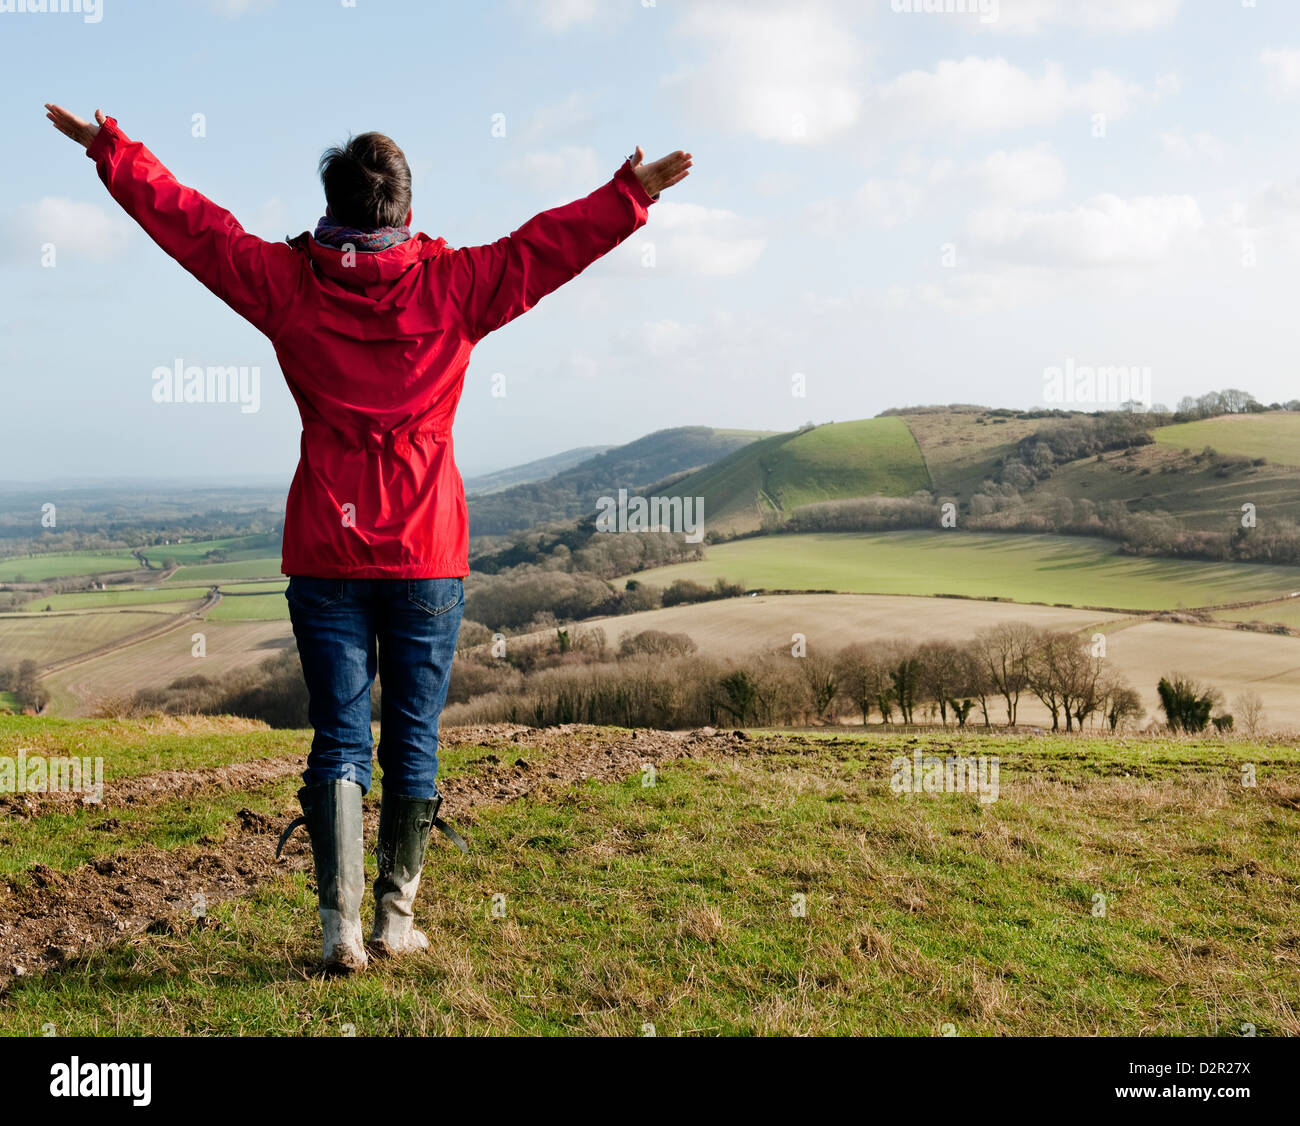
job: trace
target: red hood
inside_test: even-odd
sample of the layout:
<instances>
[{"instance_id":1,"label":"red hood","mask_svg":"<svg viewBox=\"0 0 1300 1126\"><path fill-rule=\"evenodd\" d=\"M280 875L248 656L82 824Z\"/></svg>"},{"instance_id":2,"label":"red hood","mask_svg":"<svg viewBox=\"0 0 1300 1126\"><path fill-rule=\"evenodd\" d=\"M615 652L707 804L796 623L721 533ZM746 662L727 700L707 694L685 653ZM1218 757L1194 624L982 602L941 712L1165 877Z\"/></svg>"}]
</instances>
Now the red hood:
<instances>
[{"instance_id":1,"label":"red hood","mask_svg":"<svg viewBox=\"0 0 1300 1126\"><path fill-rule=\"evenodd\" d=\"M432 239L423 232L416 233L411 239L381 251L370 252L362 251L347 252L320 244L308 231L288 241L290 245L306 252L318 276L326 278L350 290L370 296L381 296L409 269L423 259L435 258L449 250L444 238ZM348 264L343 260L350 253Z\"/></svg>"}]
</instances>

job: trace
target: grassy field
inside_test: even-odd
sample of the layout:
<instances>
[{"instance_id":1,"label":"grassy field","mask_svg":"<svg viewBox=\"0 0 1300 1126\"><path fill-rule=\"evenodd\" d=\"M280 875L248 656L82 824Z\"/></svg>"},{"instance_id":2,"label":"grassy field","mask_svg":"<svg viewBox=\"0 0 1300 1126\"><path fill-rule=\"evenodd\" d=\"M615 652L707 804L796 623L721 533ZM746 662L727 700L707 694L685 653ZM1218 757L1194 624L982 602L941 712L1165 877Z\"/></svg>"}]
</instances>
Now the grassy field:
<instances>
[{"instance_id":1,"label":"grassy field","mask_svg":"<svg viewBox=\"0 0 1300 1126\"><path fill-rule=\"evenodd\" d=\"M288 609L282 586L274 592L244 594L233 588L222 588L223 599L207 616L208 620L216 621L267 620L288 620Z\"/></svg>"},{"instance_id":2,"label":"grassy field","mask_svg":"<svg viewBox=\"0 0 1300 1126\"><path fill-rule=\"evenodd\" d=\"M28 611L43 611L47 605L54 611L91 610L105 610L183 602L200 602L207 596L209 588L197 586L190 587L163 585L151 589L137 588L44 595L25 604L24 609Z\"/></svg>"},{"instance_id":3,"label":"grassy field","mask_svg":"<svg viewBox=\"0 0 1300 1126\"><path fill-rule=\"evenodd\" d=\"M1239 610L1220 611L1214 614L1214 618L1219 621L1276 623L1300 631L1300 599L1288 599L1286 601Z\"/></svg>"},{"instance_id":4,"label":"grassy field","mask_svg":"<svg viewBox=\"0 0 1300 1126\"><path fill-rule=\"evenodd\" d=\"M1248 1021L1261 1036L1300 1035L1297 905L1300 753L1289 747L1222 743L1001 738L829 738L760 736L740 751L664 763L649 788L638 770L624 781L579 783L546 796L479 808L469 856L432 848L415 920L433 939L430 952L336 982L311 975L319 950L314 896L306 874L275 874L248 896L214 906L206 917L80 956L59 971L17 979L0 1003L0 1033L35 1035L50 1020L60 1035L619 1034L719 1034L936 1035L948 1024L959 1035L1234 1035ZM93 831L94 812L0 823L1 854L65 871L85 859L220 840L240 810L288 818L294 778L242 795L216 791L136 809ZM199 732L200 751L176 728L135 738L115 728L58 728L49 743L121 748L121 771L182 759L191 765L307 747L308 733ZM998 756L999 798L988 805L962 794L893 794L893 757L914 752ZM450 747L444 774L451 791L488 747ZM1256 764L1258 786L1241 786L1243 762ZM0 736L34 732L0 719Z\"/></svg>"},{"instance_id":5,"label":"grassy field","mask_svg":"<svg viewBox=\"0 0 1300 1126\"><path fill-rule=\"evenodd\" d=\"M1158 610L1272 598L1300 588L1300 568L1228 564L1117 555L1113 544L1098 539L1041 535L987 534L937 530L866 534L828 534L759 537L708 547L704 560L645 571L634 578L660 587L680 578L710 583L720 577L744 582L751 588L921 595L949 594L1037 602Z\"/></svg>"},{"instance_id":6,"label":"grassy field","mask_svg":"<svg viewBox=\"0 0 1300 1126\"><path fill-rule=\"evenodd\" d=\"M1153 437L1163 445L1198 452L1208 445L1221 453L1252 458L1264 457L1270 462L1285 466L1300 467L1300 413L1271 412L1266 414L1246 415L1231 415L1162 427L1153 432Z\"/></svg>"},{"instance_id":7,"label":"grassy field","mask_svg":"<svg viewBox=\"0 0 1300 1126\"><path fill-rule=\"evenodd\" d=\"M207 554L215 550L224 551L231 562L254 558L265 558L268 552L267 535L250 535L239 537L231 537L148 547L143 551L153 566L161 566L164 559L170 559L181 565L200 564Z\"/></svg>"},{"instance_id":8,"label":"grassy field","mask_svg":"<svg viewBox=\"0 0 1300 1126\"><path fill-rule=\"evenodd\" d=\"M766 512L789 510L818 501L865 495L905 496L928 487L929 479L917 445L902 418L882 418L824 425L808 431L781 435L755 442L672 485L671 495L704 497L704 515L709 527L745 530L757 528Z\"/></svg>"},{"instance_id":9,"label":"grassy field","mask_svg":"<svg viewBox=\"0 0 1300 1126\"><path fill-rule=\"evenodd\" d=\"M14 582L18 581L37 582L49 579L136 570L141 570L139 561L127 553L70 552L0 558L0 582Z\"/></svg>"},{"instance_id":10,"label":"grassy field","mask_svg":"<svg viewBox=\"0 0 1300 1126\"><path fill-rule=\"evenodd\" d=\"M262 555L247 560L179 567L168 581L181 585L188 583L201 583L218 584L224 581L243 579L263 579L270 580L283 577L280 571L281 559L279 555L270 556Z\"/></svg>"}]
</instances>

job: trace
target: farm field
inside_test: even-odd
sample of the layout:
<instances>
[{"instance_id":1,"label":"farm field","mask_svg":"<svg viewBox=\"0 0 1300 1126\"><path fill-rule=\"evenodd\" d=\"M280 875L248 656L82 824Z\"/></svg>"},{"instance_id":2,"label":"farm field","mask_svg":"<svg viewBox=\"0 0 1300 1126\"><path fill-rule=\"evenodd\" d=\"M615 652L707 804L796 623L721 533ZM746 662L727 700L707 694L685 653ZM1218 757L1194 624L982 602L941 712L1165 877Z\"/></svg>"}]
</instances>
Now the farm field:
<instances>
[{"instance_id":1,"label":"farm field","mask_svg":"<svg viewBox=\"0 0 1300 1126\"><path fill-rule=\"evenodd\" d=\"M1157 443L1181 449L1185 448L1198 452L1208 445L1221 453L1250 458L1262 457L1278 465L1300 468L1300 412L1270 412L1265 414L1248 414L1228 415L1162 427L1151 432Z\"/></svg>"},{"instance_id":2,"label":"farm field","mask_svg":"<svg viewBox=\"0 0 1300 1126\"><path fill-rule=\"evenodd\" d=\"M139 560L127 553L68 552L27 556L11 556L0 558L0 582L30 581L35 582L49 579L142 570Z\"/></svg>"},{"instance_id":3,"label":"farm field","mask_svg":"<svg viewBox=\"0 0 1300 1126\"><path fill-rule=\"evenodd\" d=\"M283 578L280 571L281 558L278 554L273 556L259 556L246 560L179 567L167 581L180 585L191 583L218 584L227 580L250 579L268 579Z\"/></svg>"},{"instance_id":4,"label":"farm field","mask_svg":"<svg viewBox=\"0 0 1300 1126\"><path fill-rule=\"evenodd\" d=\"M175 587L163 585L155 588L133 588L45 595L31 600L23 608L29 611L43 611L47 605L54 611L70 611L75 610L98 611L129 607L160 605L172 603L199 603L208 595L209 587Z\"/></svg>"},{"instance_id":5,"label":"farm field","mask_svg":"<svg viewBox=\"0 0 1300 1126\"><path fill-rule=\"evenodd\" d=\"M104 795L109 807L11 818L0 825L10 896L26 913L26 927L2 937L7 988L0 1003L0 1033L35 1035L55 1013L60 1035L339 1034L578 1034L724 1034L935 1035L949 1023L959 1035L1234 1035L1247 1022L1262 1036L1299 1035L1294 888L1300 881L1300 752L1288 746L1191 740L978 736L672 735L594 727L523 733L513 727L444 732L446 813L467 830L470 855L433 845L415 911L419 927L442 938L427 953L328 984L310 974L319 952L308 848L296 841L278 866L271 858L276 833L294 813L295 771L310 734L172 724L145 730L128 723L52 727L43 745L120 756ZM997 799L983 804L970 794L893 793L894 758L915 753L998 757ZM214 773L183 791L112 807L114 798L151 760L258 774L259 784L231 793ZM37 729L0 718L0 752ZM26 880L33 863L56 872L60 894ZM1257 786L1241 786L1241 763L1256 764ZM196 925L188 906L202 892L205 924ZM365 830L369 852L376 826L372 793ZM656 763L655 786L642 785L644 761ZM504 917L488 909L492 894L503 896ZM87 861L112 857L102 876Z\"/></svg>"},{"instance_id":6,"label":"farm field","mask_svg":"<svg viewBox=\"0 0 1300 1126\"><path fill-rule=\"evenodd\" d=\"M1142 694L1149 715L1159 716L1154 688L1160 673L1184 672L1221 690L1224 698L1223 712L1234 712L1233 700L1246 689L1256 691L1264 701L1265 724L1300 732L1300 638L1173 623L1147 621L1108 635L1107 661L1127 677Z\"/></svg>"},{"instance_id":7,"label":"farm field","mask_svg":"<svg viewBox=\"0 0 1300 1126\"><path fill-rule=\"evenodd\" d=\"M1213 616L1217 621L1238 622L1257 622L1276 623L1300 631L1300 598L1237 610L1228 610L1216 612Z\"/></svg>"},{"instance_id":8,"label":"farm field","mask_svg":"<svg viewBox=\"0 0 1300 1126\"><path fill-rule=\"evenodd\" d=\"M178 628L168 633L48 675L42 682L52 695L56 715L83 714L92 708L96 698L129 695L139 689L151 686L163 687L176 678L200 673L212 677L257 663L293 642L288 621L248 622L194 621L193 628ZM193 658L191 634L201 632L206 637L206 657Z\"/></svg>"},{"instance_id":9,"label":"farm field","mask_svg":"<svg viewBox=\"0 0 1300 1126\"><path fill-rule=\"evenodd\" d=\"M839 533L756 537L707 547L704 560L649 570L631 577L661 587L681 578L710 584L718 578L744 582L749 588L915 595L949 594L1079 606L1117 606L1125 610L1159 610L1276 598L1300 588L1300 567L1273 567L1118 555L1113 543L1093 538L922 530L884 533Z\"/></svg>"},{"instance_id":10,"label":"farm field","mask_svg":"<svg viewBox=\"0 0 1300 1126\"><path fill-rule=\"evenodd\" d=\"M1116 620L1114 616L1092 611L979 601L900 596L817 594L769 595L765 594L586 620L572 627L577 632L592 628L604 629L609 644L616 649L621 636L649 630L688 634L703 655L721 657L741 655L760 650L788 650L793 633L804 634L811 649L841 647L856 641L923 640L965 640L980 630L1007 620L1025 621L1042 628L1078 630ZM529 636L541 637L554 634L548 631Z\"/></svg>"},{"instance_id":11,"label":"farm field","mask_svg":"<svg viewBox=\"0 0 1300 1126\"><path fill-rule=\"evenodd\" d=\"M1266 725L1300 732L1300 639L1204 626L1116 617L1094 612L1030 605L912 597L852 595L759 595L580 622L574 631L600 627L615 650L622 635L651 629L688 635L706 657L739 657L757 651L786 651L794 633L804 634L810 650L835 650L853 642L886 643L899 639L965 641L982 629L1005 621L1024 621L1038 627L1106 635L1108 663L1140 692L1149 719L1161 719L1155 688L1161 676L1181 672L1219 688L1225 697L1223 711L1232 712L1234 698L1247 689L1258 692L1264 703ZM1018 711L1023 724L1050 725L1050 712L1027 692ZM995 723L1004 715L999 703L992 713Z\"/></svg>"},{"instance_id":12,"label":"farm field","mask_svg":"<svg viewBox=\"0 0 1300 1126\"><path fill-rule=\"evenodd\" d=\"M206 615L206 619L212 621L263 620L289 620L288 609L282 586L278 591L261 593L243 593L236 587L222 587L222 601Z\"/></svg>"},{"instance_id":13,"label":"farm field","mask_svg":"<svg viewBox=\"0 0 1300 1126\"><path fill-rule=\"evenodd\" d=\"M177 604L130 611L77 614L0 615L0 665L15 665L25 659L32 659L42 666L87 652L160 623L172 614L178 614L194 604Z\"/></svg>"},{"instance_id":14,"label":"farm field","mask_svg":"<svg viewBox=\"0 0 1300 1126\"><path fill-rule=\"evenodd\" d=\"M264 535L249 535L165 545L155 545L141 549L153 566L161 566L164 559L170 559L181 565L200 564L208 553L217 550L225 552L231 562L252 558L264 558L268 553L268 537Z\"/></svg>"}]
</instances>

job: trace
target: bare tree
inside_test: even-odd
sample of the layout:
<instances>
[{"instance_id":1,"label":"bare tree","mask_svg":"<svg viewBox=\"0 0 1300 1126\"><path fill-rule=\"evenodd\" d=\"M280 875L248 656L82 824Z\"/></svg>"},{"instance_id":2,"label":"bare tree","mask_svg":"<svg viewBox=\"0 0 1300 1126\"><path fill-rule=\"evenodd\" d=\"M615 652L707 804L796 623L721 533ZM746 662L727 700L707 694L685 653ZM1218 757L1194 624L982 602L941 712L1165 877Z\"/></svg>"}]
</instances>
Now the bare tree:
<instances>
[{"instance_id":1,"label":"bare tree","mask_svg":"<svg viewBox=\"0 0 1300 1126\"><path fill-rule=\"evenodd\" d=\"M1264 706L1262 698L1258 693L1252 690L1247 690L1238 695L1233 702L1233 713L1240 721L1248 736L1255 737L1258 733L1263 723L1264 717Z\"/></svg>"},{"instance_id":2,"label":"bare tree","mask_svg":"<svg viewBox=\"0 0 1300 1126\"><path fill-rule=\"evenodd\" d=\"M1029 688L1027 672L1028 658L1038 639L1038 630L1025 622L1007 622L998 624L977 634L972 644L973 651L991 692L1001 696L1005 702L1008 726L1016 726L1020 695Z\"/></svg>"},{"instance_id":3,"label":"bare tree","mask_svg":"<svg viewBox=\"0 0 1300 1126\"><path fill-rule=\"evenodd\" d=\"M880 654L863 643L857 643L842 648L837 657L836 666L842 692L861 714L864 727L867 723L872 709L878 707L887 722L886 707L881 703L889 694L890 684L884 661Z\"/></svg>"}]
</instances>

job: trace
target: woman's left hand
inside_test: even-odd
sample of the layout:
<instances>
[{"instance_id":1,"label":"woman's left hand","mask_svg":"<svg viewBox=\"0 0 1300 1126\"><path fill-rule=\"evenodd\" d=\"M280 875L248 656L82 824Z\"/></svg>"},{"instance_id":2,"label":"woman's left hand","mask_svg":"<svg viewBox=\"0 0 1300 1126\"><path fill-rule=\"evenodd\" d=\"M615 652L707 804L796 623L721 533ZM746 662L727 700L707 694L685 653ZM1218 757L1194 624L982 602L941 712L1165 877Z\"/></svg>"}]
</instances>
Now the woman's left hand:
<instances>
[{"instance_id":1,"label":"woman's left hand","mask_svg":"<svg viewBox=\"0 0 1300 1126\"><path fill-rule=\"evenodd\" d=\"M58 130L86 148L91 144L106 118L102 110L95 110L95 123L89 122L56 105L46 103L47 117Z\"/></svg>"}]
</instances>

